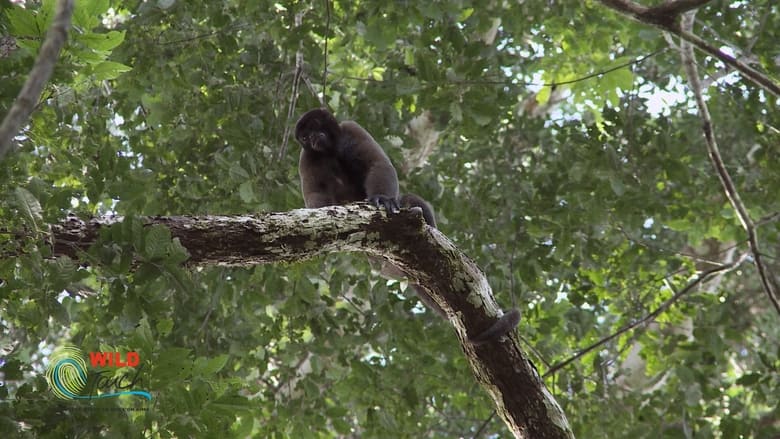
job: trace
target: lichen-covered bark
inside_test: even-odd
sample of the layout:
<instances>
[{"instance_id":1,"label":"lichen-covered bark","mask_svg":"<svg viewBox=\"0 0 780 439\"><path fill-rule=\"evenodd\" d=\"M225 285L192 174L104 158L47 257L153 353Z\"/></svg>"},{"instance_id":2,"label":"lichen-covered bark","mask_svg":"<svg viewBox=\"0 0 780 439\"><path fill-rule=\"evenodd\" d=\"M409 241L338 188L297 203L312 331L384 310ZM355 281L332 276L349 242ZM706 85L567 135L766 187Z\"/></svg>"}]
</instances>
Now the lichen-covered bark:
<instances>
[{"instance_id":1,"label":"lichen-covered bark","mask_svg":"<svg viewBox=\"0 0 780 439\"><path fill-rule=\"evenodd\" d=\"M300 209L287 212L237 216L163 216L142 218L147 226L158 224L168 227L172 234L190 253L189 264L198 265L212 264L246 266L260 263L291 262L335 251L361 251L386 258L412 276L423 287L448 315L476 377L492 397L497 411L517 438L569 438L573 437L563 412L545 387L535 368L521 349L517 338L513 335L481 346L475 346L468 342L469 336L480 333L489 327L501 313L484 275L475 264L436 229L425 226L418 213L409 211L389 217L364 203L316 209ZM54 254L78 258L79 252L88 249L97 239L99 229L122 221L121 217L92 218L86 222L72 216L52 227Z\"/></svg>"}]
</instances>

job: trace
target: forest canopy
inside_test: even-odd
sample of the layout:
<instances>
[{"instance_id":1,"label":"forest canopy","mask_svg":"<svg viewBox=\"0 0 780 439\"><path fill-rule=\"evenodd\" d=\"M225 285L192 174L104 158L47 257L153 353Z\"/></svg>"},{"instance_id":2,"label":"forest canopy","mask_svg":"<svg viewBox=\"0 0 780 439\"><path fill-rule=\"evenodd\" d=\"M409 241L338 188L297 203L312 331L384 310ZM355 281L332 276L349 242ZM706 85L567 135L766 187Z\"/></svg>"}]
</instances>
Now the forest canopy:
<instances>
[{"instance_id":1,"label":"forest canopy","mask_svg":"<svg viewBox=\"0 0 780 439\"><path fill-rule=\"evenodd\" d=\"M326 107L341 120L352 119L368 130L394 162L403 192L419 193L435 207L439 231L481 269L502 309L520 309L522 318L510 342L522 350L563 412L576 438L775 438L780 436L780 308L778 290L780 239L780 4L774 1L638 0L559 1L291 2L78 0L65 22L57 15L69 1L0 0L0 417L1 437L496 437L523 436L496 408L497 390L479 386L470 349L462 347L452 326L418 301L407 282L382 278L359 252L337 252L285 263L194 263L197 248L148 219L293 214L304 207L298 172L299 145L292 134L298 117L311 108ZM103 368L89 379L93 389L144 392L82 402L46 381L57 358L76 354ZM59 226L106 219L90 248L63 254L53 238Z\"/></svg>"}]
</instances>

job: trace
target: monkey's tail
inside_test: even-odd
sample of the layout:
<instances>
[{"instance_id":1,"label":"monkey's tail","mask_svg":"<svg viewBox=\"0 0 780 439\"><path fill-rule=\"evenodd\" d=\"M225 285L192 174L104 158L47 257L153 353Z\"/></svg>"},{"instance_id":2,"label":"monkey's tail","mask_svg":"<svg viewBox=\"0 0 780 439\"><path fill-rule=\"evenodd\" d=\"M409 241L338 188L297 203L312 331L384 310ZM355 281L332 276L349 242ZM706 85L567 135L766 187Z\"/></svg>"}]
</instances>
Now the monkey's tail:
<instances>
[{"instance_id":1,"label":"monkey's tail","mask_svg":"<svg viewBox=\"0 0 780 439\"><path fill-rule=\"evenodd\" d=\"M431 205L422 198L412 193L403 195L400 199L400 204L402 208L420 208L422 211L423 217L426 223L436 229L436 224L434 210Z\"/></svg>"},{"instance_id":2,"label":"monkey's tail","mask_svg":"<svg viewBox=\"0 0 780 439\"><path fill-rule=\"evenodd\" d=\"M468 339L473 345L482 345L497 339L513 330L519 323L521 315L518 309L512 309L501 317L486 330L481 333ZM402 208L421 208L424 220L427 224L435 228L436 224L434 211L431 205L422 198L415 194L410 193L402 196L399 201ZM446 314L432 298L428 294L423 288L416 284L412 283L410 285L422 302L441 316L446 319ZM393 267L398 273L397 274L404 275L397 268Z\"/></svg>"},{"instance_id":3,"label":"monkey's tail","mask_svg":"<svg viewBox=\"0 0 780 439\"><path fill-rule=\"evenodd\" d=\"M469 338L469 342L476 346L483 345L498 339L512 331L518 325L521 318L520 310L512 309L503 315L486 330L474 336ZM410 284L410 287L414 290L421 301L430 308L446 320L447 315L422 287L416 284Z\"/></svg>"},{"instance_id":4,"label":"monkey's tail","mask_svg":"<svg viewBox=\"0 0 780 439\"><path fill-rule=\"evenodd\" d=\"M487 330L468 339L472 344L477 346L482 345L497 339L513 330L515 326L517 326L521 317L520 311L516 309L512 309L501 317L491 326Z\"/></svg>"}]
</instances>

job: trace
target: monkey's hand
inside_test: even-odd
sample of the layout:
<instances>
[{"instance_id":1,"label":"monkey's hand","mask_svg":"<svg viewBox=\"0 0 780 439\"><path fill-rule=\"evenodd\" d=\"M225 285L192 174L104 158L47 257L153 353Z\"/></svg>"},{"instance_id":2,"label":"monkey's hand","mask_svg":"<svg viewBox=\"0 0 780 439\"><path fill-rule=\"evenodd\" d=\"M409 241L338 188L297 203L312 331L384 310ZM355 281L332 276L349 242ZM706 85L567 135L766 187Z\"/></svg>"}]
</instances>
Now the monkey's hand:
<instances>
[{"instance_id":1,"label":"monkey's hand","mask_svg":"<svg viewBox=\"0 0 780 439\"><path fill-rule=\"evenodd\" d=\"M382 205L388 213L396 213L400 212L399 204L397 199L393 197L389 197L384 195L373 195L368 198L368 201L378 208Z\"/></svg>"},{"instance_id":2,"label":"monkey's hand","mask_svg":"<svg viewBox=\"0 0 780 439\"><path fill-rule=\"evenodd\" d=\"M497 320L491 327L479 334L470 338L469 340L473 345L477 346L485 344L491 341L495 340L508 333L519 323L521 316L519 310L515 309L512 309Z\"/></svg>"}]
</instances>

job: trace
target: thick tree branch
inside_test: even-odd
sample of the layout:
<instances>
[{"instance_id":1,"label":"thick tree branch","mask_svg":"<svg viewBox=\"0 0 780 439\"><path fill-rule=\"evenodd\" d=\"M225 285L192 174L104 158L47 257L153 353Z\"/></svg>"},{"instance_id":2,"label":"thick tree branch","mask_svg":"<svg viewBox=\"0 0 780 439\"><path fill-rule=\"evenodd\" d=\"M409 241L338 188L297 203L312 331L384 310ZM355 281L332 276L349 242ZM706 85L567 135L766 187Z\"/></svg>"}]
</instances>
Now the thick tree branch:
<instances>
[{"instance_id":1,"label":"thick tree branch","mask_svg":"<svg viewBox=\"0 0 780 439\"><path fill-rule=\"evenodd\" d=\"M702 127L709 158L711 163L717 174L725 193L748 236L748 241L763 288L776 310L780 315L780 306L774 284L771 279L772 275L764 263L760 249L756 228L725 166L716 141L711 117L705 100L703 96L700 80L692 46L687 40L683 40L680 47L682 62L685 68L691 88L694 94L702 123ZM691 33L695 12L684 14L681 23L681 29L685 32Z\"/></svg>"},{"instance_id":2,"label":"thick tree branch","mask_svg":"<svg viewBox=\"0 0 780 439\"><path fill-rule=\"evenodd\" d=\"M703 0L680 0L668 2L655 7L649 7L638 4L630 0L600 0L601 3L625 15L643 23L653 25L679 36L683 40L692 44L702 51L716 57L727 65L736 69L744 77L775 96L780 98L780 85L767 76L759 72L747 64L720 50L689 31L682 29L679 23L679 18L682 13L703 5L708 2Z\"/></svg>"},{"instance_id":3,"label":"thick tree branch","mask_svg":"<svg viewBox=\"0 0 780 439\"><path fill-rule=\"evenodd\" d=\"M653 11L657 14L678 15L691 10L696 9L710 2L712 0L667 0L661 4L650 8Z\"/></svg>"},{"instance_id":4,"label":"thick tree branch","mask_svg":"<svg viewBox=\"0 0 780 439\"><path fill-rule=\"evenodd\" d=\"M74 6L74 0L60 0L57 4L56 14L30 74L14 103L0 126L0 160L12 149L14 135L16 136L24 123L28 120L39 98L46 83L50 77L59 54L67 39L67 35Z\"/></svg>"},{"instance_id":5,"label":"thick tree branch","mask_svg":"<svg viewBox=\"0 0 780 439\"><path fill-rule=\"evenodd\" d=\"M425 226L418 213L409 210L389 217L366 203L315 209L300 209L282 213L269 213L249 216L151 217L142 219L146 226L165 225L190 254L189 264L214 264L246 266L259 263L292 262L335 251L359 251L386 258L412 276L444 310L453 326L478 382L488 391L496 406L496 410L517 438L573 438L572 433L563 411L545 387L536 369L520 348L518 337L513 334L482 346L474 346L467 339L489 328L501 312L484 275L473 262L436 229ZM86 222L74 217L52 227L54 254L78 257L96 242L100 229L122 221L122 218L95 218Z\"/></svg>"}]
</instances>

